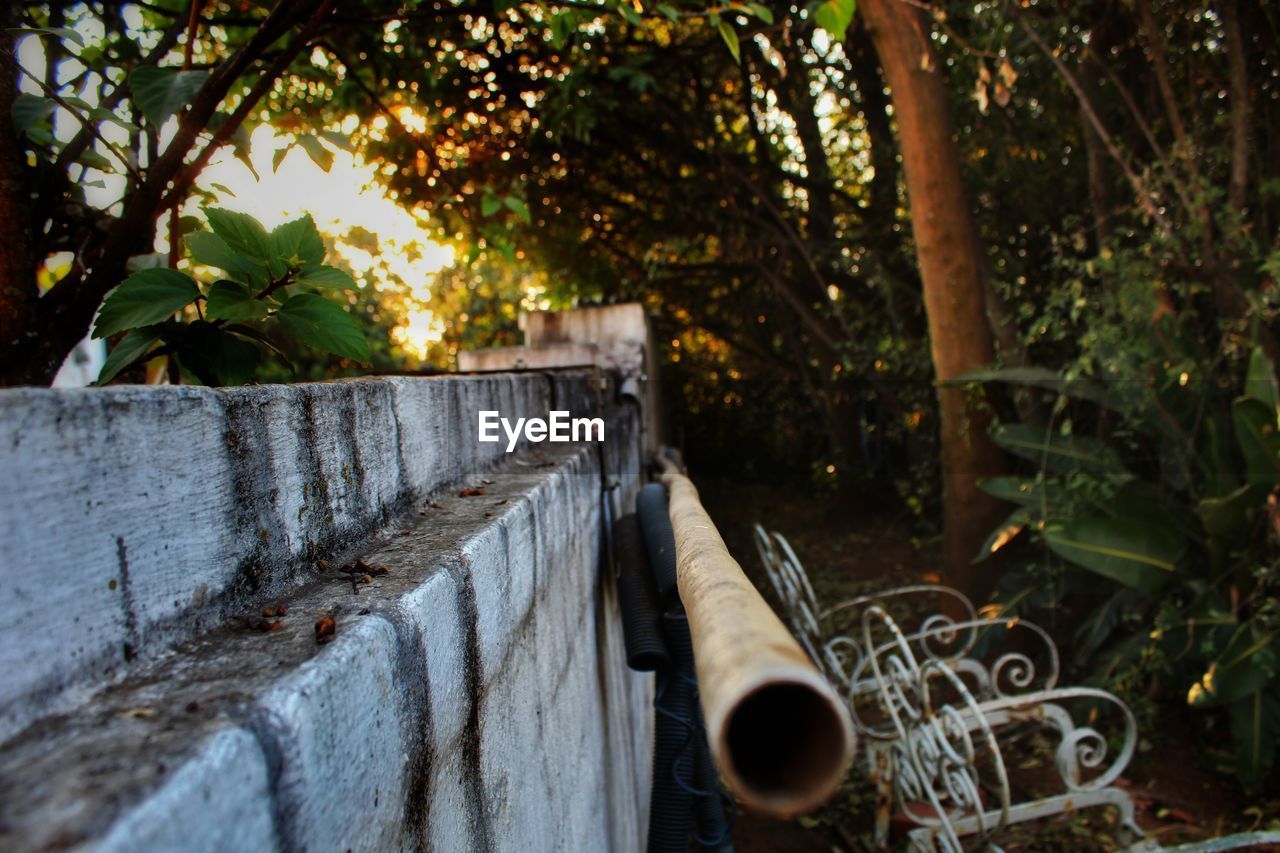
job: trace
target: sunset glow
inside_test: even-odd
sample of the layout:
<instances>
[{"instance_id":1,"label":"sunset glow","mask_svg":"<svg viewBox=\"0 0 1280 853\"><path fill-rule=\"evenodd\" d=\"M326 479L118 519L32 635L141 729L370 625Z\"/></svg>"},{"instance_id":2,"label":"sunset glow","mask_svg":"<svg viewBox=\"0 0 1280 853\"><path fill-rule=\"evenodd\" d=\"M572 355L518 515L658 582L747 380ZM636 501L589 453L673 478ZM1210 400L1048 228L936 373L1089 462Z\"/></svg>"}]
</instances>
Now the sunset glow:
<instances>
[{"instance_id":1,"label":"sunset glow","mask_svg":"<svg viewBox=\"0 0 1280 853\"><path fill-rule=\"evenodd\" d=\"M376 167L357 155L326 144L335 156L327 174L298 147L291 149L274 171L271 164L276 151L292 141L264 124L252 133L252 159L260 180L227 149L203 173L199 186L218 195L220 206L253 214L268 228L310 212L321 232L334 238L338 255L359 275L371 277L379 291L404 291L403 322L392 332L396 342L418 357L424 357L429 344L440 339L443 326L425 307L435 273L453 261L453 248L434 243L424 220L391 199L375 179ZM377 238L376 250L349 236L353 229L362 229ZM186 213L197 213L196 205L190 204Z\"/></svg>"}]
</instances>

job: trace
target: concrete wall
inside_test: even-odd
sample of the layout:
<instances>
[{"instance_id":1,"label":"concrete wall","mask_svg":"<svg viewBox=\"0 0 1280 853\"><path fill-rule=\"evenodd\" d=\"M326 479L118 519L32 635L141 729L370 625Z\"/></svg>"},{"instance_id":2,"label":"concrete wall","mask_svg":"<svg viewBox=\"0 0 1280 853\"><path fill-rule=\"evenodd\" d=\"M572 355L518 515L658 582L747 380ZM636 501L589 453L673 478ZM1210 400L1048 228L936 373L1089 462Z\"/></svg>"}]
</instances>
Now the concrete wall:
<instances>
[{"instance_id":1,"label":"concrete wall","mask_svg":"<svg viewBox=\"0 0 1280 853\"><path fill-rule=\"evenodd\" d=\"M601 525L638 487L641 431L635 402L620 402L607 374L574 373L378 380L218 391L188 388L0 391L0 475L13 486L0 492L0 686L0 850L46 849L82 845L104 849L630 849L642 845L647 804L651 681L626 671L612 575L602 564ZM526 444L516 454L476 440L476 412L495 408L510 418L543 415L552 407L607 419L604 445ZM357 556L389 570L354 585L336 567ZM314 625L329 616L337 627L331 643L317 644ZM261 616L283 604L284 618Z\"/></svg>"}]
</instances>

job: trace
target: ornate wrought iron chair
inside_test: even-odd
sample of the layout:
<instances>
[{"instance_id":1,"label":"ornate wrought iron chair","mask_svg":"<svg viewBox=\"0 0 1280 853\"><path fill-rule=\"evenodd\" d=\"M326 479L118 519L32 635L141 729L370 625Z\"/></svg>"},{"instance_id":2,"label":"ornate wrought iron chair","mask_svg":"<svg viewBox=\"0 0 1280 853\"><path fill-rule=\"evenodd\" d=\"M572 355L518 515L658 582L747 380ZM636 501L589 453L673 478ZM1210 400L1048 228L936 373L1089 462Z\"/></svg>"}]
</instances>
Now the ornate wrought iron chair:
<instances>
[{"instance_id":1,"label":"ornate wrought iron chair","mask_svg":"<svg viewBox=\"0 0 1280 853\"><path fill-rule=\"evenodd\" d=\"M1122 828L1136 839L1142 838L1128 793L1113 785L1131 759L1138 735L1131 711L1113 694L1089 688L1058 687L1059 659L1056 647L1044 631L1028 621L979 619L970 601L955 589L931 584L907 586L849 600L821 610L803 567L784 537L756 526L756 545L793 630L827 676L845 692L866 749L866 767L878 790L877 841L886 843L894 799L904 817L917 827L908 836L920 849L962 850L962 840L985 844L1005 826L1091 806L1111 805L1119 808ZM1061 792L1015 803L1002 746L1019 727L1042 725L1059 736L1054 761ZM1094 725L1080 725L1071 710L1090 712L1092 721L1105 720L1107 708L1121 746L1108 761L1108 739ZM917 606L904 608L909 629L903 630L888 608L910 601ZM837 619L843 613L861 621L842 632ZM954 616L932 610L949 597Z\"/></svg>"}]
</instances>

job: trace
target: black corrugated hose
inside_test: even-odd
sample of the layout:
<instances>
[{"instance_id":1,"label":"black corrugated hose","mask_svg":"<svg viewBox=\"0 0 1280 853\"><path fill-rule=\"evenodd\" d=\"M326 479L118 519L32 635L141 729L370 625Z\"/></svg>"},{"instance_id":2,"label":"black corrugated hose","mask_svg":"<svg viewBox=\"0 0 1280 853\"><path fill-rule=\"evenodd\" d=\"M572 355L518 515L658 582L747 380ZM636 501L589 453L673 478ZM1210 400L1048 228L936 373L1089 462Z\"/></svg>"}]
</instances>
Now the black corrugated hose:
<instances>
[{"instance_id":1,"label":"black corrugated hose","mask_svg":"<svg viewBox=\"0 0 1280 853\"><path fill-rule=\"evenodd\" d=\"M636 509L644 539L650 567L663 605L668 607L678 600L675 541L668 511L668 497L664 486L659 483L650 483L641 489L636 498Z\"/></svg>"},{"instance_id":2,"label":"black corrugated hose","mask_svg":"<svg viewBox=\"0 0 1280 853\"><path fill-rule=\"evenodd\" d=\"M618 519L614 526L615 563L618 567L618 587L628 667L637 671L658 671L668 667L670 659L663 635L660 604L657 590L648 565L639 522L635 514L628 514Z\"/></svg>"},{"instance_id":3,"label":"black corrugated hose","mask_svg":"<svg viewBox=\"0 0 1280 853\"><path fill-rule=\"evenodd\" d=\"M667 508L667 496L662 484L649 484L637 496L637 515L622 517L614 529L620 575L620 595L629 666L640 671L656 670L654 755L648 845L649 853L686 853L691 841L706 849L732 853L726 805L733 805L720 786L701 717L692 646L687 622L675 582L675 544Z\"/></svg>"}]
</instances>

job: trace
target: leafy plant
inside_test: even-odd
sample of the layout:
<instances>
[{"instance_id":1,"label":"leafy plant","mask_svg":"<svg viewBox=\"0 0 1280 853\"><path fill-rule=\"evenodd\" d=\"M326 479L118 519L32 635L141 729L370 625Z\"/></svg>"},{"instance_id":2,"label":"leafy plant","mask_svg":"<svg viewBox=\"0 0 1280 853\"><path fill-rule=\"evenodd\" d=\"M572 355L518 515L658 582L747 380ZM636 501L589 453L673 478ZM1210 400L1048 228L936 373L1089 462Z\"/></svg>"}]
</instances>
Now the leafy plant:
<instances>
[{"instance_id":1,"label":"leafy plant","mask_svg":"<svg viewBox=\"0 0 1280 853\"><path fill-rule=\"evenodd\" d=\"M1184 326L1166 316L1153 329L1166 358L1139 374L1102 376L1028 368L981 371L964 378L1051 391L1052 414L1047 423L1006 425L994 429L994 439L1007 451L1030 462L1030 475L986 480L983 489L1018 506L992 535L976 559L986 559L1027 531L1039 542L1002 586L1002 608L1012 612L1055 610L1085 602L1090 607L1076 634L1080 661L1092 663L1095 680L1136 688L1174 687L1194 709L1224 713L1234 750L1233 769L1245 787L1257 787L1272 767L1280 725L1280 612L1274 597L1280 578L1280 512L1280 390L1274 365L1260 346L1244 347L1226 335L1219 356L1208 359ZM1095 436L1075 434L1092 424Z\"/></svg>"},{"instance_id":2,"label":"leafy plant","mask_svg":"<svg viewBox=\"0 0 1280 853\"><path fill-rule=\"evenodd\" d=\"M364 364L370 362L369 344L355 321L341 305L320 294L324 291L356 289L356 282L343 270L325 263L326 247L310 215L283 224L269 232L250 215L213 207L204 211L210 228L186 234L185 245L193 263L220 271L223 275L204 285L184 271L155 267L138 270L107 295L93 328L94 338L119 337L97 380L105 384L135 362L165 354L173 359L184 374L208 385L238 385L252 380L267 349L284 358L274 338L281 335L305 346Z\"/></svg>"}]
</instances>

